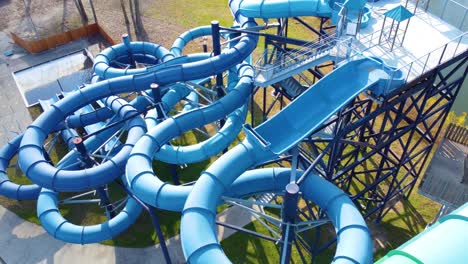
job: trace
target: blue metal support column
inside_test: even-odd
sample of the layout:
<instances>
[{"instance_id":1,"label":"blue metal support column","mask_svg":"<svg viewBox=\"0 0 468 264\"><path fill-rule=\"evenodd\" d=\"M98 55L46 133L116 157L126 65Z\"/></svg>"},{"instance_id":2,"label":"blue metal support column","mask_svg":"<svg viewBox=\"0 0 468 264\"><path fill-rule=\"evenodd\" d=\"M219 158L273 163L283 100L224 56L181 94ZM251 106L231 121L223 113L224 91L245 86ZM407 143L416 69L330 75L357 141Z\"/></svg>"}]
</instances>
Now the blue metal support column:
<instances>
[{"instance_id":1,"label":"blue metal support column","mask_svg":"<svg viewBox=\"0 0 468 264\"><path fill-rule=\"evenodd\" d=\"M154 83L153 82L150 86L153 96L153 98L158 118L157 117L158 122L162 122L165 118L166 120L166 115L161 102L161 90L158 84ZM174 164L169 164L169 169L175 185L181 185L180 180L177 173L176 165Z\"/></svg>"},{"instance_id":2,"label":"blue metal support column","mask_svg":"<svg viewBox=\"0 0 468 264\"><path fill-rule=\"evenodd\" d=\"M134 60L133 54L131 48L130 38L128 34L123 34L122 36L122 40L127 49L128 55L130 61L129 62L132 67L136 67L135 58Z\"/></svg>"},{"instance_id":3,"label":"blue metal support column","mask_svg":"<svg viewBox=\"0 0 468 264\"><path fill-rule=\"evenodd\" d=\"M216 56L220 55L221 51L220 34L220 30L219 21L213 20L215 21L211 21L212 37L213 51L213 55ZM223 85L223 80L222 73L220 73L216 75L216 85L218 98L222 98L225 94L223 89L222 88L224 84Z\"/></svg>"},{"instance_id":4,"label":"blue metal support column","mask_svg":"<svg viewBox=\"0 0 468 264\"><path fill-rule=\"evenodd\" d=\"M285 193L283 205L282 216L283 223L282 232L282 240L283 242L281 252L281 258L280 263L285 264L290 263L291 254L292 248L293 243L295 239L295 232L293 224L294 224L296 220L298 197L299 199L299 186L295 183L289 183L285 189Z\"/></svg>"},{"instance_id":5,"label":"blue metal support column","mask_svg":"<svg viewBox=\"0 0 468 264\"><path fill-rule=\"evenodd\" d=\"M213 51L213 55L216 56L220 55L221 51L220 32L220 28L219 21L213 20L212 22L211 20L212 37ZM221 97L225 96L225 91L223 90L223 86L224 86L222 73L220 73L216 75L216 87L217 95L218 99L223 98ZM224 126L226 122L224 118L219 121L219 126L220 128ZM227 152L227 148L223 152L223 153Z\"/></svg>"},{"instance_id":6,"label":"blue metal support column","mask_svg":"<svg viewBox=\"0 0 468 264\"><path fill-rule=\"evenodd\" d=\"M76 137L73 139L73 143L75 146L80 155L80 161L82 162L82 166L88 168L92 167L94 164L94 162L88 154L85 146L81 137ZM115 215L114 209L112 204L109 199L108 195L104 188L105 187L97 187L96 191L100 199L101 206L105 209L106 215L108 219L112 219Z\"/></svg>"},{"instance_id":7,"label":"blue metal support column","mask_svg":"<svg viewBox=\"0 0 468 264\"><path fill-rule=\"evenodd\" d=\"M142 206L144 210L146 210L149 214L157 235L161 249L163 252L164 258L167 264L171 264L172 262L167 247L164 236L162 232L159 220L156 213L155 209L150 206L149 206L142 201L125 187L125 185L119 180L114 181L125 191L125 193L133 199Z\"/></svg>"}]
</instances>

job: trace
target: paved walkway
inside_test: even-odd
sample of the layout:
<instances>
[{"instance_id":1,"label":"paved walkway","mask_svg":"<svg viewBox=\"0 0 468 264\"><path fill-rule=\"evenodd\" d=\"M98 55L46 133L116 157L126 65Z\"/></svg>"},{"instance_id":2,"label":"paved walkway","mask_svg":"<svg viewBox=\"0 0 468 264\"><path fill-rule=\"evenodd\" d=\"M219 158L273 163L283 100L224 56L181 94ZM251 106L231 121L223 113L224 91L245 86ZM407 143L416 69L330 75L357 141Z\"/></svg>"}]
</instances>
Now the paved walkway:
<instances>
[{"instance_id":1,"label":"paved walkway","mask_svg":"<svg viewBox=\"0 0 468 264\"><path fill-rule=\"evenodd\" d=\"M152 247L138 249L115 247L98 244L82 245L65 243L55 239L51 236L41 227L35 224L25 221L0 205L0 264L2 258L7 264L42 263L65 263L69 264L96 263L164 263L163 259L163 255L159 245ZM218 215L217 220L240 226L244 226L252 221L252 217L248 212L237 207L233 207ZM166 241L173 263L185 263L178 235ZM232 235L235 231L218 226L218 239L222 240Z\"/></svg>"}]
</instances>

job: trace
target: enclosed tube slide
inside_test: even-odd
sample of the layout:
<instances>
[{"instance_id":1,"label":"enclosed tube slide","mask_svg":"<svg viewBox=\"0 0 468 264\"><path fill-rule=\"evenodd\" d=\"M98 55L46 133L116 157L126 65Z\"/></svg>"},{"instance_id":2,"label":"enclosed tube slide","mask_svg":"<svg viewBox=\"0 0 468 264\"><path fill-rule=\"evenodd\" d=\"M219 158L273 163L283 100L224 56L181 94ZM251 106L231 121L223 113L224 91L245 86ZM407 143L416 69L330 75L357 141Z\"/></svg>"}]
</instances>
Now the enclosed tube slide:
<instances>
[{"instance_id":1,"label":"enclosed tube slide","mask_svg":"<svg viewBox=\"0 0 468 264\"><path fill-rule=\"evenodd\" d=\"M183 248L186 259L189 263L229 263L217 240L214 225L217 205L223 193L227 190L234 180L246 170L258 164L273 158L287 151L296 145L346 104L360 93L382 83L386 83L391 78L378 61L366 58L348 62L324 77L285 108L270 119L255 129L246 126L246 139L212 164L201 176L197 181L188 197L183 211L181 227L181 235ZM370 263L372 259L371 239L364 222L358 212L350 201L335 198L340 191L317 186L307 177L302 186L304 196L309 198L326 210L338 231L338 246L334 261L338 263ZM355 212L351 218L344 217L344 212ZM327 191L318 196L313 196L322 189ZM363 243L357 246L355 242L358 237ZM309 113L306 115L298 115L298 113ZM352 223L346 222L350 219L354 219Z\"/></svg>"},{"instance_id":2,"label":"enclosed tube slide","mask_svg":"<svg viewBox=\"0 0 468 264\"><path fill-rule=\"evenodd\" d=\"M4 146L0 150L0 195L13 199L18 200L34 200L38 197L41 187L35 184L31 184L25 185L15 183L10 180L7 174L7 170L10 162L17 153L23 136L23 134L20 134L10 141Z\"/></svg>"},{"instance_id":3,"label":"enclosed tube slide","mask_svg":"<svg viewBox=\"0 0 468 264\"><path fill-rule=\"evenodd\" d=\"M337 12L340 10L334 10L334 6L335 2L344 2L345 6L352 10L358 10L363 8L367 1L365 0L348 0L344 1L322 0L250 0L248 1L242 1L239 7L239 13L246 17L267 19L272 18L299 17L297 16L308 16L331 17L333 12Z\"/></svg>"},{"instance_id":4,"label":"enclosed tube slide","mask_svg":"<svg viewBox=\"0 0 468 264\"><path fill-rule=\"evenodd\" d=\"M157 152L171 139L177 137L183 133L192 129L217 120L244 104L245 100L250 96L254 72L251 66L245 63L238 66L238 74L240 77L236 87L225 96L212 104L203 108L190 111L164 121L159 125L151 130L140 139L133 149L129 157L126 168L126 181L129 188L132 192L145 202L151 205L162 209L171 210L175 207L179 207L182 205L174 205L174 201L184 201L177 197L185 195L180 186L175 186L165 183L155 176L152 167L153 154ZM221 145L225 145L225 142L220 142ZM182 159L187 157L179 157Z\"/></svg>"},{"instance_id":5,"label":"enclosed tube slide","mask_svg":"<svg viewBox=\"0 0 468 264\"><path fill-rule=\"evenodd\" d=\"M52 191L47 189L42 189L38 201L37 215L42 225L47 232L55 238L70 243L84 244L95 243L110 239L128 228L138 217L142 208L135 200L129 197L123 210L115 217L101 224L86 226L81 226L73 224L66 220L61 214L58 207L58 193ZM231 190L225 194L236 197L241 197L271 190L273 186L286 184L289 179L290 169L268 168L270 169L261 169L245 172L232 186ZM183 195L176 197L181 201L174 201L171 205L173 211L181 211L184 203L193 186L181 186Z\"/></svg>"},{"instance_id":6,"label":"enclosed tube slide","mask_svg":"<svg viewBox=\"0 0 468 264\"><path fill-rule=\"evenodd\" d=\"M41 186L58 191L75 191L95 188L115 179L122 173L129 151L144 130L145 125L134 119L129 122L129 144L124 146L120 152L110 160L98 166L89 169L76 171L59 170L48 163L44 157L41 147L47 135L58 128L65 118L81 107L100 99L116 94L143 90L149 88L151 83L157 83L161 86L179 81L195 80L220 73L231 68L248 57L255 48L258 36L244 35L234 47L224 50L220 55L199 61L181 64L171 65L147 74L118 77L93 84L54 104L50 110L39 116L25 132L19 152L19 163L21 168L27 176ZM238 24L245 28L256 26L255 20L242 17L237 11L240 0L232 0L229 5ZM132 113L124 111L119 111L123 118ZM220 103L215 105L220 108Z\"/></svg>"}]
</instances>

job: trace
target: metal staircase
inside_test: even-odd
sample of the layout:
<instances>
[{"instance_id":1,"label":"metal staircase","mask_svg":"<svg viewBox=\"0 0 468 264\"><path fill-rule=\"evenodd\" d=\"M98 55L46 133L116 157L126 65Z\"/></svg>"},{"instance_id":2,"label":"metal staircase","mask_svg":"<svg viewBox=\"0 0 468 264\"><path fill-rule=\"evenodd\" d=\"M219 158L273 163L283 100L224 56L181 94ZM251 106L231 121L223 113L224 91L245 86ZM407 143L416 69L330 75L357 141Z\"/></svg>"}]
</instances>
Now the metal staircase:
<instances>
[{"instance_id":1,"label":"metal staircase","mask_svg":"<svg viewBox=\"0 0 468 264\"><path fill-rule=\"evenodd\" d=\"M304 86L298 81L293 77L289 77L279 82L279 84L292 99L293 99L298 96L308 88L310 86Z\"/></svg>"}]
</instances>

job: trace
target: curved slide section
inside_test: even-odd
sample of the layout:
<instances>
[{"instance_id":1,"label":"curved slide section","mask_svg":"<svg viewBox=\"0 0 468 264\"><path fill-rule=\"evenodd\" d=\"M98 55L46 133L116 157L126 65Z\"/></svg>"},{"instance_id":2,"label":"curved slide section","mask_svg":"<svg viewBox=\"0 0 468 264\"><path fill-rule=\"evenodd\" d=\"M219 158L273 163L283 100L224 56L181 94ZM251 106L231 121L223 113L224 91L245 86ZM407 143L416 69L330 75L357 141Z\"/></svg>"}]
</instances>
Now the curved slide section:
<instances>
[{"instance_id":1,"label":"curved slide section","mask_svg":"<svg viewBox=\"0 0 468 264\"><path fill-rule=\"evenodd\" d=\"M129 42L128 37L124 39L124 43L119 44L109 47L97 55L94 61L93 70L101 79L108 79L126 75L143 74L153 71L151 67L146 68L124 69L119 69L111 66L111 63L115 60L129 60L129 58L138 59L145 61L150 60L156 62L159 60L166 61L174 58L174 55L165 48L157 44L146 42Z\"/></svg>"},{"instance_id":2,"label":"curved slide section","mask_svg":"<svg viewBox=\"0 0 468 264\"><path fill-rule=\"evenodd\" d=\"M468 203L466 203L450 214L443 217L435 224L402 245L396 249L391 251L375 264L398 264L402 263L411 264L417 264L424 263L428 264L449 263L466 263L468 259L467 241L468 227Z\"/></svg>"},{"instance_id":3,"label":"curved slide section","mask_svg":"<svg viewBox=\"0 0 468 264\"><path fill-rule=\"evenodd\" d=\"M180 64L171 65L147 74L117 77L90 85L83 89L76 92L53 105L51 109L40 116L28 127L23 138L19 152L19 162L20 166L27 176L43 187L60 191L74 191L98 187L113 179L117 178L123 172L128 152L132 147L133 143L124 146L120 152L109 161L96 167L80 171L65 171L57 169L47 162L42 151L42 145L47 135L58 128L65 118L81 107L97 100L117 94L144 90L149 88L151 83L157 83L161 86L181 81L187 81L200 79L220 73L233 67L248 57L256 47L258 36L243 35L237 44L230 48L224 50L220 55L199 61ZM229 5L235 19L241 28L247 28L256 26L255 20L244 17L238 13L239 0L231 0ZM129 126L133 128L136 134L131 136L130 140L136 140L144 130L145 124L141 124L137 121L132 121ZM217 103L214 108L216 112L221 111L221 104ZM236 97L230 97L225 100L231 100ZM136 127L140 127L137 133Z\"/></svg>"},{"instance_id":4,"label":"curved slide section","mask_svg":"<svg viewBox=\"0 0 468 264\"><path fill-rule=\"evenodd\" d=\"M308 16L331 17L333 12L338 12L333 10L335 2L341 2L343 1L323 0L249 0L242 2L239 8L239 12L246 17L267 19L272 18L279 18L303 16ZM363 8L367 1L365 0L346 0L344 5L353 10L358 10Z\"/></svg>"},{"instance_id":5,"label":"curved slide section","mask_svg":"<svg viewBox=\"0 0 468 264\"><path fill-rule=\"evenodd\" d=\"M27 185L19 184L12 182L8 176L7 172L8 168L10 162L17 153L23 136L23 134L20 134L10 141L4 146L0 150L0 195L13 199L18 200L34 200L38 197L41 187L35 184L31 184Z\"/></svg>"},{"instance_id":6,"label":"curved slide section","mask_svg":"<svg viewBox=\"0 0 468 264\"><path fill-rule=\"evenodd\" d=\"M174 201L185 201L178 196L185 196L185 194L180 186L174 186L163 182L157 177L155 177L152 166L153 155L157 152L172 139L191 129L216 121L230 113L244 104L252 91L253 71L252 67L247 64L241 64L238 68L239 81L234 89L225 96L212 104L208 106L190 111L168 119L152 129L140 139L134 147L127 162L126 171L126 182L130 190L142 200L150 205L163 209L172 210L176 207L179 208L183 204L175 204Z\"/></svg>"},{"instance_id":7,"label":"curved slide section","mask_svg":"<svg viewBox=\"0 0 468 264\"><path fill-rule=\"evenodd\" d=\"M219 263L229 263L218 242L214 228L214 219L216 212L216 207L223 194L240 174L255 165L273 158L291 149L360 93L375 86L387 84L387 80L391 78L382 63L376 60L366 58L349 62L336 69L311 87L285 108L270 119L255 129L246 126L247 138L216 161L204 172L195 184L184 207L182 219L181 232L184 253L188 262L195 263L205 263L209 260ZM326 210L338 231L339 243L335 257L335 263L370 263L372 259L371 240L364 222L352 203L335 197L340 192L325 187L316 189L316 184L311 183L308 177L301 187L304 188L303 196L314 195L309 192L320 192L320 196L309 196L313 201ZM353 236L359 237L363 242L358 249L355 245ZM359 224L348 224L347 219L358 219ZM345 217L345 212L350 212L351 217ZM300 113L309 113L301 116ZM333 197L327 194L334 193Z\"/></svg>"},{"instance_id":8,"label":"curved slide section","mask_svg":"<svg viewBox=\"0 0 468 264\"><path fill-rule=\"evenodd\" d=\"M41 224L47 232L56 238L66 242L82 244L96 243L105 240L111 239L125 230L136 221L141 212L142 208L135 200L129 197L125 206L119 214L104 223L90 226L79 226L71 223L63 218L57 206L58 204L58 195L57 193L47 189L42 189L38 199L37 208L37 214Z\"/></svg>"},{"instance_id":9,"label":"curved slide section","mask_svg":"<svg viewBox=\"0 0 468 264\"><path fill-rule=\"evenodd\" d=\"M215 224L216 208L221 198L229 189L238 190L229 186L235 179L240 180L239 175L242 171L269 156L261 157L255 150L258 146L250 145L247 140L240 144L216 161L199 179L190 193L184 207L181 226L181 237L184 254L188 263L230 263L218 242L216 235ZM372 259L372 245L370 233L362 217L349 198L338 188L324 179L314 175L309 175L300 187L304 197L314 202L319 206L324 209L335 227L338 239L338 244L333 263L370 263ZM290 182L288 178L279 181L271 179L264 179L260 185L243 185L242 187L247 189L249 193L255 193L263 191L270 192L280 192L284 190L284 186ZM361 241L357 245L355 241Z\"/></svg>"}]
</instances>

